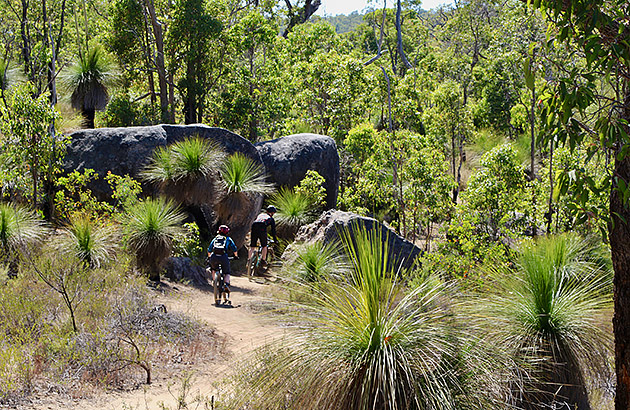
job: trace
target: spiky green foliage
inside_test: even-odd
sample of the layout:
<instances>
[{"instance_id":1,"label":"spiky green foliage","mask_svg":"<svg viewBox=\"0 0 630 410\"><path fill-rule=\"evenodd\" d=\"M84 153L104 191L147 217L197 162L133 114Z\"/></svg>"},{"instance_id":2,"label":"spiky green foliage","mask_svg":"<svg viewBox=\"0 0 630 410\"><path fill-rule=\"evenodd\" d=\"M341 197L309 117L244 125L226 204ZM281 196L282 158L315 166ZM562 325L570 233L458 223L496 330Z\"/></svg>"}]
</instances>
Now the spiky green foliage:
<instances>
[{"instance_id":1,"label":"spiky green foliage","mask_svg":"<svg viewBox=\"0 0 630 410\"><path fill-rule=\"evenodd\" d=\"M588 408L588 399L584 381L589 371L600 376L607 372L607 361L611 351L611 336L601 328L601 315L612 308L612 273L598 246L573 234L566 234L541 239L521 249L514 271L499 272L496 282L497 292L483 302L475 304L492 323L488 328L494 340L490 342L503 345L528 366L521 370L535 376L536 382L527 384L521 403L549 406L564 402L580 408Z\"/></svg>"},{"instance_id":2,"label":"spiky green foliage","mask_svg":"<svg viewBox=\"0 0 630 410\"><path fill-rule=\"evenodd\" d=\"M193 137L175 143L167 147L162 147L155 150L149 163L142 172L141 176L145 181L156 184L164 194L187 205L199 205L211 203L215 199L214 184L215 175L223 162L225 155L216 142L197 137Z\"/></svg>"},{"instance_id":3,"label":"spiky green foliage","mask_svg":"<svg viewBox=\"0 0 630 410\"><path fill-rule=\"evenodd\" d=\"M35 242L41 239L44 232L44 228L42 220L33 212L25 208L17 206L12 206L0 203L0 242L3 253L14 252L21 246L26 244Z\"/></svg>"},{"instance_id":4,"label":"spiky green foliage","mask_svg":"<svg viewBox=\"0 0 630 410\"><path fill-rule=\"evenodd\" d=\"M82 112L88 122L88 127L94 128L94 111L104 109L109 101L109 94L107 88L113 83L115 76L115 72L114 65L108 57L102 47L98 46L93 46L84 54L80 55L78 61L69 68L64 76L64 81L67 88L72 91L71 98L72 107Z\"/></svg>"},{"instance_id":5,"label":"spiky green foliage","mask_svg":"<svg viewBox=\"0 0 630 410\"><path fill-rule=\"evenodd\" d=\"M446 301L446 287L436 282L427 282L406 295L396 279L397 275L388 261L388 243L379 233L362 231L351 241L347 236L344 240L352 266L352 273L336 281L332 287L309 286L308 291L314 295L308 304L297 307L300 332L289 332L284 341L268 346L254 363L247 363L241 381L246 385L230 408L236 408L246 401L251 408L278 409L433 409L486 408L477 398L486 391L466 390L461 383L464 373L457 346L461 345L470 357L474 348L459 337Z\"/></svg>"},{"instance_id":6,"label":"spiky green foliage","mask_svg":"<svg viewBox=\"0 0 630 410\"><path fill-rule=\"evenodd\" d=\"M329 279L333 276L341 275L343 276L349 271L346 259L340 252L338 243L332 242L325 244L321 242L314 242L305 244L298 245L295 251L297 256L294 261L284 267L288 276L294 277L303 282L312 282Z\"/></svg>"},{"instance_id":7,"label":"spiky green foliage","mask_svg":"<svg viewBox=\"0 0 630 410\"><path fill-rule=\"evenodd\" d=\"M274 217L280 226L288 230L290 235L295 233L300 226L310 223L315 219L315 205L310 197L302 193L299 193L292 189L285 188L281 188L278 193L274 195L271 202L275 205L278 211Z\"/></svg>"},{"instance_id":8,"label":"spiky green foliage","mask_svg":"<svg viewBox=\"0 0 630 410\"><path fill-rule=\"evenodd\" d=\"M228 157L221 169L221 174L226 192L229 194L234 193L255 192L263 194L268 194L274 191L272 184L266 181L264 169L262 165L258 164L248 157L240 153L236 153Z\"/></svg>"},{"instance_id":9,"label":"spiky green foliage","mask_svg":"<svg viewBox=\"0 0 630 410\"><path fill-rule=\"evenodd\" d=\"M92 219L88 215L80 214L71 218L60 239L57 243L57 249L63 253L68 253L91 267L99 267L114 259L118 246L117 235L114 227L105 225Z\"/></svg>"},{"instance_id":10,"label":"spiky green foliage","mask_svg":"<svg viewBox=\"0 0 630 410\"><path fill-rule=\"evenodd\" d=\"M0 203L0 264L7 264L8 275L12 277L16 276L18 272L18 261L20 253L25 246L40 241L44 235L45 229L43 222L34 212L22 207L9 205Z\"/></svg>"},{"instance_id":11,"label":"spiky green foliage","mask_svg":"<svg viewBox=\"0 0 630 410\"><path fill-rule=\"evenodd\" d=\"M182 233L182 223L185 217L171 201L158 198L141 201L128 210L125 222L127 230L128 240L127 244L135 253L138 266L149 274L149 280L159 281L159 269L161 264L171 253L174 239L177 235Z\"/></svg>"},{"instance_id":12,"label":"spiky green foliage","mask_svg":"<svg viewBox=\"0 0 630 410\"><path fill-rule=\"evenodd\" d=\"M222 182L224 194L215 208L218 218L221 223L227 223L233 228L240 229L240 221L249 221L252 211L252 206L259 200L260 194L264 195L273 193L274 189L273 185L267 182L264 169L262 166L243 154L238 153L229 156L222 166L221 171Z\"/></svg>"}]
</instances>

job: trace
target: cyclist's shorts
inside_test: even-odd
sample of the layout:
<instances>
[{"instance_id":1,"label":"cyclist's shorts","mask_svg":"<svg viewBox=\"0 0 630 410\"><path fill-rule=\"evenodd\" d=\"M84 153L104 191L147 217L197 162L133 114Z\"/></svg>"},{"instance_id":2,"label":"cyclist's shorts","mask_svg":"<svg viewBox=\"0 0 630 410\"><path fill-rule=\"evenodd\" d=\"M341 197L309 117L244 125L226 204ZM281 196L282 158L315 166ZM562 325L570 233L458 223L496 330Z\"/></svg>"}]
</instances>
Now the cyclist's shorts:
<instances>
[{"instance_id":1,"label":"cyclist's shorts","mask_svg":"<svg viewBox=\"0 0 630 410\"><path fill-rule=\"evenodd\" d=\"M267 238L267 226L263 223L254 223L252 226L250 247L256 247L259 240L262 247L266 247L268 243Z\"/></svg>"},{"instance_id":2,"label":"cyclist's shorts","mask_svg":"<svg viewBox=\"0 0 630 410\"><path fill-rule=\"evenodd\" d=\"M228 255L226 254L221 255L211 254L209 261L210 268L214 271L218 271L220 265L222 269L225 276L230 274L230 265Z\"/></svg>"}]
</instances>

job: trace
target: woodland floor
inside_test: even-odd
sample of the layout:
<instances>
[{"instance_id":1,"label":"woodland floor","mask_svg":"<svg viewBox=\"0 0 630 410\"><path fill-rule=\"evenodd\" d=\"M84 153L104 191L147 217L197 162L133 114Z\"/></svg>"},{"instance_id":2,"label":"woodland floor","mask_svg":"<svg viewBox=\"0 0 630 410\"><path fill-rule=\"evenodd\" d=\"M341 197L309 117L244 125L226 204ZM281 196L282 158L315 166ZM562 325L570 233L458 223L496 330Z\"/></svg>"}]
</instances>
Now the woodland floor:
<instances>
[{"instance_id":1,"label":"woodland floor","mask_svg":"<svg viewBox=\"0 0 630 410\"><path fill-rule=\"evenodd\" d=\"M269 295L271 286L268 279L257 278L250 282L246 275L232 274L231 299L233 307L214 307L211 286L203 289L177 283L164 282L164 290L156 298L157 304L164 304L169 312L182 312L195 318L214 331L218 341L218 352L204 360L197 360L192 364L174 373L155 371L153 383L128 391L114 391L97 394L91 397L73 400L60 395L43 398L35 404L19 407L20 410L32 409L37 410L155 410L169 410L181 408L199 409L212 408L207 402L220 391L221 381L233 371L235 361L251 352L255 349L283 335L286 330L266 319L259 313L267 310L270 303ZM190 384L184 400L189 407L178 406L178 401L183 391L183 380L189 375ZM200 397L199 401L195 402L194 397Z\"/></svg>"}]
</instances>

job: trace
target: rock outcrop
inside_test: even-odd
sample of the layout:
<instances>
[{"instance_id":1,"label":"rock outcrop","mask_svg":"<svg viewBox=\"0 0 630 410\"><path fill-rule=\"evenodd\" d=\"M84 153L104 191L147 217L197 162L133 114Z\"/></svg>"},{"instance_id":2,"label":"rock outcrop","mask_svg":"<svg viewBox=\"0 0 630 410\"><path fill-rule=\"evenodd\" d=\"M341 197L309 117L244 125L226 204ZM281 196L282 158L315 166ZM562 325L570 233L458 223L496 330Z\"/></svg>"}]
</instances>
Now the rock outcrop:
<instances>
[{"instance_id":1,"label":"rock outcrop","mask_svg":"<svg viewBox=\"0 0 630 410\"><path fill-rule=\"evenodd\" d=\"M382 238L387 240L389 252L396 266L401 266L405 269L413 267L416 262L417 257L422 253L421 249L398 235L393 231L375 219L361 216L353 213L335 210L330 210L322 214L319 219L311 224L303 226L298 232L295 239L295 243L306 243L320 241L324 243L340 242L344 231L348 232L351 239L354 238L358 229L373 230L379 230ZM288 254L282 257L290 260L290 255ZM290 246L287 252L291 253Z\"/></svg>"},{"instance_id":2,"label":"rock outcrop","mask_svg":"<svg viewBox=\"0 0 630 410\"><path fill-rule=\"evenodd\" d=\"M204 267L194 264L190 258L184 257L172 257L166 260L164 276L171 280L180 282L185 281L193 284L197 286L203 286L209 284Z\"/></svg>"},{"instance_id":3,"label":"rock outcrop","mask_svg":"<svg viewBox=\"0 0 630 410\"><path fill-rule=\"evenodd\" d=\"M334 208L336 204L340 178L340 172L339 157L335 141L331 137L314 134L295 134L255 144L266 167L269 180L279 186L293 187L299 184L309 170L316 171L325 178L326 200L327 208Z\"/></svg>"},{"instance_id":4,"label":"rock outcrop","mask_svg":"<svg viewBox=\"0 0 630 410\"><path fill-rule=\"evenodd\" d=\"M220 128L209 127L201 124L193 125L161 125L140 127L101 128L81 130L71 134L64 161L64 170L68 172L90 168L95 170L101 178L93 183L90 187L95 195L102 200L110 199L111 191L107 183L102 178L108 171L120 175L129 175L137 179L140 171L147 163L152 153L157 147L169 145L189 137L197 136L217 142L228 154L239 152L251 158L258 163L262 164L262 160L256 149L249 141L230 131Z\"/></svg>"},{"instance_id":5,"label":"rock outcrop","mask_svg":"<svg viewBox=\"0 0 630 410\"><path fill-rule=\"evenodd\" d=\"M142 127L101 128L77 131L71 135L64 162L64 168L66 172L91 168L96 171L100 178L90 183L89 187L97 198L104 201L111 200L111 189L103 177L110 171L115 174L128 175L139 180L139 173L148 162L153 151L158 147L166 146L189 137L197 136L216 142L228 154L239 152L251 158L257 163L263 165L262 160L256 148L247 140L228 130L197 124L193 125L161 125ZM233 238L237 246L242 246L248 229L262 207L262 195L247 195L250 201L235 211L233 217L229 218L232 225ZM212 235L216 224L229 222L213 219L216 215L212 210L213 203L198 207L190 207L189 212L194 215L204 236ZM156 194L154 188L145 184L143 187L145 194Z\"/></svg>"}]
</instances>

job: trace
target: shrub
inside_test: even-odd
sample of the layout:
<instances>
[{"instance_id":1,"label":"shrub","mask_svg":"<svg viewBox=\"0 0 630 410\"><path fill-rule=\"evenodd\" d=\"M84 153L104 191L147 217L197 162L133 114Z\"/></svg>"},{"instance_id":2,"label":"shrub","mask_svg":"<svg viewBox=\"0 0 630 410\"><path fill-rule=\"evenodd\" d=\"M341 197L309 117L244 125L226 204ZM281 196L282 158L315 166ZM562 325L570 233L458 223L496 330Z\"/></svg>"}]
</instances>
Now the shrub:
<instances>
[{"instance_id":1,"label":"shrub","mask_svg":"<svg viewBox=\"0 0 630 410\"><path fill-rule=\"evenodd\" d=\"M193 259L205 256L204 255L204 250L201 245L201 240L198 226L195 222L183 224L183 231L175 236L173 242L173 256L180 257L187 257Z\"/></svg>"},{"instance_id":2,"label":"shrub","mask_svg":"<svg viewBox=\"0 0 630 410\"><path fill-rule=\"evenodd\" d=\"M81 268L81 264L71 263L71 259L57 255L52 262L49 251L40 255L33 254L32 264L25 265L24 274L0 287L0 363L0 403L19 404L19 400L43 388L46 392L51 389L62 390L78 396L95 386L114 388L137 387L138 383L146 382L149 374L162 370L167 363L172 371L172 358L186 354L184 361L191 361L198 352L195 348L201 345L204 351L211 351L214 340L212 336L202 331L198 323L182 315L155 308L155 299L143 278L128 274L128 263L124 258L106 269L85 269L65 277L68 288L77 289L78 293L67 293L72 296L77 329L76 333L69 325L68 314L62 295L44 282L33 268L36 267L49 282L54 276L50 273L68 270L73 266Z\"/></svg>"},{"instance_id":3,"label":"shrub","mask_svg":"<svg viewBox=\"0 0 630 410\"><path fill-rule=\"evenodd\" d=\"M326 182L324 177L320 175L317 171L309 170L298 186L295 188L296 193L301 194L309 198L315 208L322 209L326 206L326 190L324 186Z\"/></svg>"}]
</instances>

